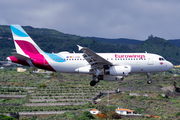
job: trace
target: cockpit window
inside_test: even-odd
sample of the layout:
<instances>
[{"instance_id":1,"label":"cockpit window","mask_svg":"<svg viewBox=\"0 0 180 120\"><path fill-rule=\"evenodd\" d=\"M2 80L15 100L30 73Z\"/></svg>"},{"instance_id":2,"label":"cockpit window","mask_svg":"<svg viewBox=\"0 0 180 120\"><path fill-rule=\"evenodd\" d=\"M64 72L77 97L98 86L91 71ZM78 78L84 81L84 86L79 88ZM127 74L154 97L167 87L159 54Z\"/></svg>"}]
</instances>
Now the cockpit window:
<instances>
[{"instance_id":1,"label":"cockpit window","mask_svg":"<svg viewBox=\"0 0 180 120\"><path fill-rule=\"evenodd\" d=\"M164 61L166 59L162 58L159 58L160 61Z\"/></svg>"}]
</instances>

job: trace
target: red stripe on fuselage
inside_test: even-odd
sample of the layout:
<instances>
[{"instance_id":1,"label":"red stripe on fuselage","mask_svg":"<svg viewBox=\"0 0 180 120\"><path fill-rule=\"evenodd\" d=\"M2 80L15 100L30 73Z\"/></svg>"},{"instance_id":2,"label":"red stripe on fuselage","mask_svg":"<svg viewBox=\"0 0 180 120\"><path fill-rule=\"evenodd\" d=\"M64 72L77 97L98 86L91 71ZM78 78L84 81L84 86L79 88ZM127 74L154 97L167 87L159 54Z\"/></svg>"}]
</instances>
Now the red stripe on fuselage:
<instances>
[{"instance_id":1,"label":"red stripe on fuselage","mask_svg":"<svg viewBox=\"0 0 180 120\"><path fill-rule=\"evenodd\" d=\"M26 55L27 55L32 59L31 61L35 67L48 70L55 71L50 65L42 54L40 54L38 50L34 47L34 45L29 42L21 40L15 40L15 41L23 51Z\"/></svg>"}]
</instances>

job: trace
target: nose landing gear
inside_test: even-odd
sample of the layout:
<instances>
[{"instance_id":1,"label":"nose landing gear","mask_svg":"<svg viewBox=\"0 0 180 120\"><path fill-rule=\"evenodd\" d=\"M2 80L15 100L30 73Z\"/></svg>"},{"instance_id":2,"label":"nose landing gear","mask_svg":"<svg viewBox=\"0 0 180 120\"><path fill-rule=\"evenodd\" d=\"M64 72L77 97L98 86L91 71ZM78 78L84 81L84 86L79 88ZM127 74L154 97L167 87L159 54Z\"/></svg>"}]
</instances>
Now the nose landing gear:
<instances>
[{"instance_id":1,"label":"nose landing gear","mask_svg":"<svg viewBox=\"0 0 180 120\"><path fill-rule=\"evenodd\" d=\"M147 83L150 84L153 82L150 80L150 73L147 73L147 77L148 79Z\"/></svg>"},{"instance_id":2,"label":"nose landing gear","mask_svg":"<svg viewBox=\"0 0 180 120\"><path fill-rule=\"evenodd\" d=\"M96 75L93 75L93 79L90 83L91 86L95 86L97 82L98 83L100 81L99 76L99 74L103 71L98 69L96 71Z\"/></svg>"}]
</instances>

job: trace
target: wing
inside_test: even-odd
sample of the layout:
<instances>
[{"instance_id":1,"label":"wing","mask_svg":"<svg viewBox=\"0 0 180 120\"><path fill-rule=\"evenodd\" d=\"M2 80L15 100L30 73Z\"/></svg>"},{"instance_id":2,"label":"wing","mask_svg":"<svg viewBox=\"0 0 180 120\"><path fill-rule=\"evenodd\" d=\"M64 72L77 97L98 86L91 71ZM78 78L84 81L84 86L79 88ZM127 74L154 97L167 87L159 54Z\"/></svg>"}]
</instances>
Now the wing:
<instances>
[{"instance_id":1,"label":"wing","mask_svg":"<svg viewBox=\"0 0 180 120\"><path fill-rule=\"evenodd\" d=\"M91 65L92 69L102 68L104 65L112 65L112 63L103 58L91 50L85 47L80 47L82 46L77 45L79 48L79 52L81 50L84 54L83 55L84 59Z\"/></svg>"}]
</instances>

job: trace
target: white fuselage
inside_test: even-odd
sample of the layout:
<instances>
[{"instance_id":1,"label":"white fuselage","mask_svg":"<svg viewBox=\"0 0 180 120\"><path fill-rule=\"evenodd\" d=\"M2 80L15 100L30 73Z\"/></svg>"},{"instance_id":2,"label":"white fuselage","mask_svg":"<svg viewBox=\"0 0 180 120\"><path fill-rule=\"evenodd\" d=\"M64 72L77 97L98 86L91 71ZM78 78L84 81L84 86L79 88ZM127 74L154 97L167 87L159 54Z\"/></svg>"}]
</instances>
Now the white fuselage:
<instances>
[{"instance_id":1,"label":"white fuselage","mask_svg":"<svg viewBox=\"0 0 180 120\"><path fill-rule=\"evenodd\" d=\"M146 53L96 53L100 56L110 62L113 63L114 66L129 65L131 66L131 73L141 73L146 72L144 73L151 72L159 72L166 71L170 70L173 66L170 62L165 60L162 56L154 54ZM90 67L89 63L83 58L82 53L60 53L55 55L60 56L60 58L50 58L50 57L46 55L46 58L49 63L57 72L72 73L77 73L76 69L83 67Z\"/></svg>"}]
</instances>

